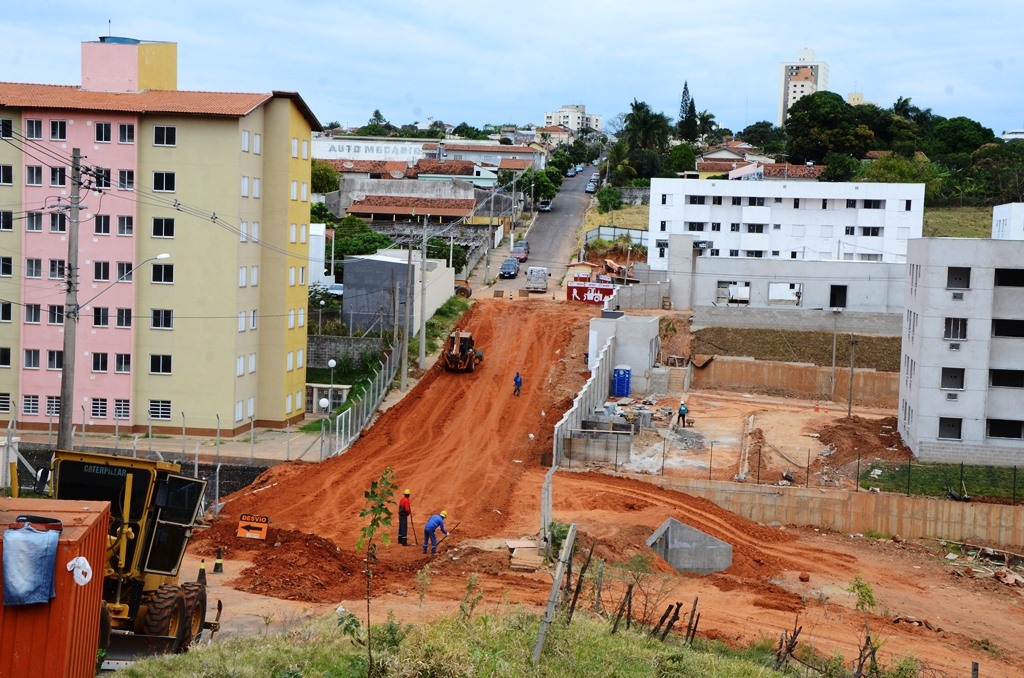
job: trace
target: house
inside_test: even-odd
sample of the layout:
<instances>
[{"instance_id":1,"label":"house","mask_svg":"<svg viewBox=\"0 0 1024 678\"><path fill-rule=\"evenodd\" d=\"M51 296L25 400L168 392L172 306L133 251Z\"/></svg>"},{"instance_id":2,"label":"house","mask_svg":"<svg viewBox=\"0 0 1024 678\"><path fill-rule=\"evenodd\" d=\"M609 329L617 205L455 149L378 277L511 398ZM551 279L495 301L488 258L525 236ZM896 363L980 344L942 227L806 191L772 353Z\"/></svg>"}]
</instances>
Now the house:
<instances>
[{"instance_id":1,"label":"house","mask_svg":"<svg viewBox=\"0 0 1024 678\"><path fill-rule=\"evenodd\" d=\"M423 263L418 250L411 252L412 281L409 285L410 252L406 250L378 250L377 254L346 258L344 262L345 272L345 294L342 307L342 319L352 328L367 329L372 327L390 329L403 326L407 299L410 318L409 336L418 336L424 309L428 318L453 295L455 272L444 260L427 259Z\"/></svg>"},{"instance_id":2,"label":"house","mask_svg":"<svg viewBox=\"0 0 1024 678\"><path fill-rule=\"evenodd\" d=\"M177 89L177 44L108 36L81 44L81 85L0 84L0 189L0 247L5 288L0 308L0 417L16 418L21 429L46 429L61 410L62 375L66 372L73 386L72 425L97 431L211 434L219 430L228 436L254 425L281 427L304 416L311 133L322 127L298 93L281 91L262 93L197 92ZM71 330L76 359L64 367L63 338ZM76 302L69 308L63 281L71 279ZM74 181L82 168L81 192Z\"/></svg>"}]
</instances>

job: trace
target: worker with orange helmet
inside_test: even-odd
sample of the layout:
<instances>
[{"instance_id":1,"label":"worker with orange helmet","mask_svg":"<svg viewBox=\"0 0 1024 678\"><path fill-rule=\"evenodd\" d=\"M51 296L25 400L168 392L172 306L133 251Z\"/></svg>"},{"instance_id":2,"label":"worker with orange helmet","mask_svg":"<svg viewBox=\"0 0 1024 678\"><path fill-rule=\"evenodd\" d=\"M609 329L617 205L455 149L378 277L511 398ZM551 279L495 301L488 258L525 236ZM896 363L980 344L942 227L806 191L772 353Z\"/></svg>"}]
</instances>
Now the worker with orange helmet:
<instances>
[{"instance_id":1,"label":"worker with orange helmet","mask_svg":"<svg viewBox=\"0 0 1024 678\"><path fill-rule=\"evenodd\" d=\"M410 501L411 489L406 489L398 505L399 526L398 527L398 543L404 546L408 546L408 526L411 514L411 503Z\"/></svg>"},{"instance_id":2,"label":"worker with orange helmet","mask_svg":"<svg viewBox=\"0 0 1024 678\"><path fill-rule=\"evenodd\" d=\"M443 534L447 536L448 532L446 529L444 521L447 516L447 512L443 510L439 514L435 514L428 520L424 526L424 534L422 550L424 554L427 552L427 543L429 539L431 549L431 553L436 553L437 542L436 531L439 528Z\"/></svg>"}]
</instances>

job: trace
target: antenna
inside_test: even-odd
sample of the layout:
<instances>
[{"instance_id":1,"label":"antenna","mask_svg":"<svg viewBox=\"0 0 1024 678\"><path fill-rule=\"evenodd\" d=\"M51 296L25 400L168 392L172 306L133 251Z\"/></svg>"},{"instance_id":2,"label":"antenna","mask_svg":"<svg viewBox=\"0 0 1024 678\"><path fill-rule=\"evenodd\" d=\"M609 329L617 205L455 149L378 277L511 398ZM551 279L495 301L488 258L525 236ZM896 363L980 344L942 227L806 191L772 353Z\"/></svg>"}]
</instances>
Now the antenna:
<instances>
[{"instance_id":1,"label":"antenna","mask_svg":"<svg viewBox=\"0 0 1024 678\"><path fill-rule=\"evenodd\" d=\"M108 19L108 37L110 37L112 33L111 32L111 21L112 20Z\"/></svg>"}]
</instances>

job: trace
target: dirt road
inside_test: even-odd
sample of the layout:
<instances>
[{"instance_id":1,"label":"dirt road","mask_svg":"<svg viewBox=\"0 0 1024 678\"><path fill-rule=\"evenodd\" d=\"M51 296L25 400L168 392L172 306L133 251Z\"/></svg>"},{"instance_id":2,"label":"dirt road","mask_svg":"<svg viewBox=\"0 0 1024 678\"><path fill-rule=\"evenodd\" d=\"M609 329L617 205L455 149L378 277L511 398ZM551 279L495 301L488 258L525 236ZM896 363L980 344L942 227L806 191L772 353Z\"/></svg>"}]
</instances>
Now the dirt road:
<instances>
[{"instance_id":1,"label":"dirt road","mask_svg":"<svg viewBox=\"0 0 1024 678\"><path fill-rule=\"evenodd\" d=\"M465 324L486 354L483 365L470 375L430 370L401 402L387 411L348 452L321 464L289 463L271 469L252 486L228 498L222 518L190 545L190 557L211 556L220 546L235 577L221 585L285 600L279 617L342 604L354 610L365 595L364 554L353 550L363 523L357 515L365 505L364 492L386 467L394 469L399 487L412 489L414 526L419 529L428 516L445 508L458 527L434 559L412 546L380 549L374 571L374 599L379 615L392 608L402 620L415 621L458 606L469 573L478 572L486 606L512 602L542 606L550 587L550 574L511 571L505 540L538 534L540 491L546 469L539 458L551 448L552 428L588 376L583 360L589 319L599 314L595 307L535 299L478 300ZM911 653L950 675L969 675L971 659L982 662L982 675L1023 676L1024 597L1015 589L983 579L955 577L939 553L921 546L752 523L703 500L634 480L593 473L560 472L555 475L554 520L578 523L580 542L611 564L643 551L646 537L670 515L733 545L734 564L723 573L702 577L668 575L668 600L689 600L700 595L702 634L741 644L760 637L776 638L798 618L805 629L800 637L823 651L855 656L866 623L886 641L882 653L887 659ZM779 403L779 418L764 417L768 443L784 418L791 429L829 424L829 415L802 403ZM234 537L239 513L267 515L272 520L267 543ZM847 587L858 574L873 586L880 606L869 616L856 611ZM740 432L750 409L726 395L690 394L700 412L700 400L725 403L718 413L735 410L736 420L717 424ZM415 574L429 563L433 579L422 606L417 599ZM892 622L897 615L911 615L943 630ZM515 370L524 376L522 398L511 395ZM770 412L773 403L757 402L755 410ZM815 421L796 424L800 411ZM615 589L610 573L607 606ZM709 429L700 435L727 437ZM224 613L230 629L230 603Z\"/></svg>"}]
</instances>

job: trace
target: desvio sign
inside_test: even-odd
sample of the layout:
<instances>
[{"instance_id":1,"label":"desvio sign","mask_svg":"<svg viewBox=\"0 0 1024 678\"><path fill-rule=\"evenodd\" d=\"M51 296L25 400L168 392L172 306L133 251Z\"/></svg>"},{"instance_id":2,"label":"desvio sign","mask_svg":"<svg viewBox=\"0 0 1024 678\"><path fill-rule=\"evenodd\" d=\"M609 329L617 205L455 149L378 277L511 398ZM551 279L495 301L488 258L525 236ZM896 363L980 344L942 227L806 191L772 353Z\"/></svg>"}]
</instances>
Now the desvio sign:
<instances>
[{"instance_id":1,"label":"desvio sign","mask_svg":"<svg viewBox=\"0 0 1024 678\"><path fill-rule=\"evenodd\" d=\"M587 303L602 304L606 298L610 297L614 293L616 286L612 284L587 282L586 283L576 282L569 282L567 285L567 300Z\"/></svg>"}]
</instances>

